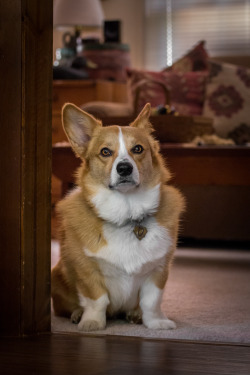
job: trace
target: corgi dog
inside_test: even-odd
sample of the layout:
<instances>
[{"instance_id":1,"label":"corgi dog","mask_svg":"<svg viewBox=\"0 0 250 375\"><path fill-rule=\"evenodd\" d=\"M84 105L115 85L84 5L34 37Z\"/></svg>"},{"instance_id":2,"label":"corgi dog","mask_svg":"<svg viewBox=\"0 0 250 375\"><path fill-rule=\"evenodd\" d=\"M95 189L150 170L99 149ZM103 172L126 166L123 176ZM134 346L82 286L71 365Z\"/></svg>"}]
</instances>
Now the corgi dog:
<instances>
[{"instance_id":1,"label":"corgi dog","mask_svg":"<svg viewBox=\"0 0 250 375\"><path fill-rule=\"evenodd\" d=\"M128 126L113 125L104 127L101 122L72 104L66 103L62 111L62 119L64 130L75 153L83 161L78 173L77 187L59 202L57 209L61 224L60 237L60 260L52 271L52 296L55 315L70 317L72 322L78 324L79 330L86 331L101 330L105 328L107 318L122 313L132 322L141 322L147 327L153 329L175 329L175 323L162 314L160 306L163 290L168 277L169 269L176 245L178 230L179 218L184 206L184 201L180 192L167 184L170 174L159 152L159 145L152 135L153 128L149 121L151 109L149 102L134 121Z\"/></svg>"}]
</instances>

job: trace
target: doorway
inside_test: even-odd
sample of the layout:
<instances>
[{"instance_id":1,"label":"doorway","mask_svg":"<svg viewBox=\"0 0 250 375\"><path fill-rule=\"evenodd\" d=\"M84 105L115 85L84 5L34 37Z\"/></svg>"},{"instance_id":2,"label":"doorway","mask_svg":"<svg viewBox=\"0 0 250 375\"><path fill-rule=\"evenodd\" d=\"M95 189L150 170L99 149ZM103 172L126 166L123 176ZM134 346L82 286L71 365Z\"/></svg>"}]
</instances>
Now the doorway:
<instances>
[{"instance_id":1,"label":"doorway","mask_svg":"<svg viewBox=\"0 0 250 375\"><path fill-rule=\"evenodd\" d=\"M0 334L8 336L19 336L50 331L50 202L51 158L51 119L52 49L53 3L49 0L41 2L37 0L13 0L1 3L1 53L0 60L2 88L1 93L1 125L0 129L1 155L0 171L1 175L1 192L0 196L1 216L0 254L1 304Z\"/></svg>"}]
</instances>

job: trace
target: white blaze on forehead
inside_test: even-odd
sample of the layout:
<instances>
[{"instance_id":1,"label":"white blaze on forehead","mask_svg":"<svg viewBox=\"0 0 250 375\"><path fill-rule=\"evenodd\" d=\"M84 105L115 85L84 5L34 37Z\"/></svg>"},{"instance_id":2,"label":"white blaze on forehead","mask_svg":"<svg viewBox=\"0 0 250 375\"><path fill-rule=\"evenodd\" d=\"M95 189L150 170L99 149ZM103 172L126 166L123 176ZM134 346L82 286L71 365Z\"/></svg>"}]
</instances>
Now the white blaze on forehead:
<instances>
[{"instance_id":1,"label":"white blaze on forehead","mask_svg":"<svg viewBox=\"0 0 250 375\"><path fill-rule=\"evenodd\" d=\"M119 152L118 157L122 160L127 159L131 158L130 157L127 150L124 140L124 139L121 128L119 128Z\"/></svg>"},{"instance_id":2,"label":"white blaze on forehead","mask_svg":"<svg viewBox=\"0 0 250 375\"><path fill-rule=\"evenodd\" d=\"M114 186L116 185L120 177L117 172L117 167L118 163L122 161L126 161L130 162L133 167L133 171L131 176L137 186L139 184L140 180L139 172L136 164L134 160L129 154L127 149L122 131L122 130L119 126L119 138L118 136L119 144L119 148L118 155L113 164L111 172L110 183L113 187Z\"/></svg>"}]
</instances>

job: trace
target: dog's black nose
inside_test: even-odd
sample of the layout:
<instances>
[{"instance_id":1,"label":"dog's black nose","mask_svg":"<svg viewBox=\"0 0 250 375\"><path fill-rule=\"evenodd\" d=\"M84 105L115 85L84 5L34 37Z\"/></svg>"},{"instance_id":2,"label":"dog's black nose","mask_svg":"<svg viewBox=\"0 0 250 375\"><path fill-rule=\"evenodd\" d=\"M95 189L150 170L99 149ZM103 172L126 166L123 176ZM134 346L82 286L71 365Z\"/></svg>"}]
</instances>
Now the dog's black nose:
<instances>
[{"instance_id":1,"label":"dog's black nose","mask_svg":"<svg viewBox=\"0 0 250 375\"><path fill-rule=\"evenodd\" d=\"M117 164L117 168L116 168L119 175L123 177L131 175L131 174L133 170L133 165L128 162L120 162Z\"/></svg>"}]
</instances>

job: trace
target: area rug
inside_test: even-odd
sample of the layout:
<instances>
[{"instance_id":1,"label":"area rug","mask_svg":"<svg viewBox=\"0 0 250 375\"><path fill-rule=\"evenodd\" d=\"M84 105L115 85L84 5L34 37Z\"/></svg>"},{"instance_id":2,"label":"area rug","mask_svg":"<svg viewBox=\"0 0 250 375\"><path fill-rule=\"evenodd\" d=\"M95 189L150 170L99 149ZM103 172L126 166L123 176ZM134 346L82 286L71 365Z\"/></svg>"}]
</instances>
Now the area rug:
<instances>
[{"instance_id":1,"label":"area rug","mask_svg":"<svg viewBox=\"0 0 250 375\"><path fill-rule=\"evenodd\" d=\"M162 304L162 309L167 316L176 322L177 326L176 330L150 330L141 325L130 324L120 320L109 321L105 330L92 332L91 335L110 335L129 336L158 339L166 339L229 343L250 344L250 251L225 250L215 249L199 249L181 248L176 251L175 261L172 267L167 285L164 291L164 296ZM78 331L77 326L71 323L68 319L57 317L52 314L52 331L85 334ZM56 243L53 243L54 253L53 263L56 258L55 254L58 250Z\"/></svg>"}]
</instances>

